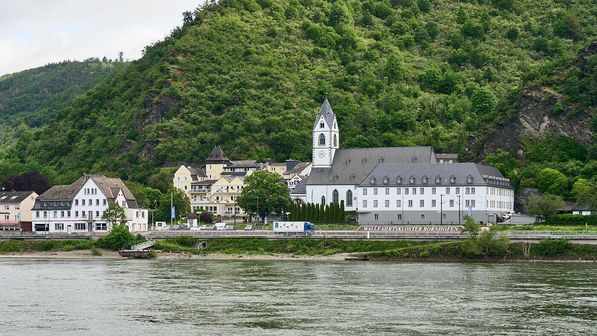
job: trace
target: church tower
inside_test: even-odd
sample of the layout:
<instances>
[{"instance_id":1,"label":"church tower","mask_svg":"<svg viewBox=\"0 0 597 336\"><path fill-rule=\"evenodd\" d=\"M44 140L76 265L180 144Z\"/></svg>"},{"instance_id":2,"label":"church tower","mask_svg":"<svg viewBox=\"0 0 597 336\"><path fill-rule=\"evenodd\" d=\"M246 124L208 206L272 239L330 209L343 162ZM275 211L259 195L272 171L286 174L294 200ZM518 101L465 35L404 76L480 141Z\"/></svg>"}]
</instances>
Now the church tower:
<instances>
[{"instance_id":1,"label":"church tower","mask_svg":"<svg viewBox=\"0 0 597 336\"><path fill-rule=\"evenodd\" d=\"M318 115L316 116L313 128L313 144L312 159L314 168L330 168L334 158L335 152L339 147L339 129L336 117L327 98L325 99Z\"/></svg>"}]
</instances>

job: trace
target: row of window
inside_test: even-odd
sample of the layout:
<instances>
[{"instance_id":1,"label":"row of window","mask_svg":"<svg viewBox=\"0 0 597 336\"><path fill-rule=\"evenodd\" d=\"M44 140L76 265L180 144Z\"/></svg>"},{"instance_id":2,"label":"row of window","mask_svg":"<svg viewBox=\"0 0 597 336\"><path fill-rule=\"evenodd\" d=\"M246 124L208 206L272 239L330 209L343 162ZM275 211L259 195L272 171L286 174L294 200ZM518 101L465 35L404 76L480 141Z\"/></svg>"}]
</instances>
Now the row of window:
<instances>
[{"instance_id":1,"label":"row of window","mask_svg":"<svg viewBox=\"0 0 597 336\"><path fill-rule=\"evenodd\" d=\"M85 188L84 190L84 194L87 195L96 195L97 193L97 188Z\"/></svg>"},{"instance_id":2,"label":"row of window","mask_svg":"<svg viewBox=\"0 0 597 336\"><path fill-rule=\"evenodd\" d=\"M396 188L396 195L401 195L404 191L404 195L410 195L408 194L417 195L417 190L420 195L424 195L427 188L422 187L418 188L414 187L412 188ZM454 192L457 195L461 194L461 187L454 187L454 189L450 187L445 187L444 192L445 195L450 195L452 190L454 190ZM373 188L362 188L363 195L368 195L368 189L372 189L373 195L378 195L379 188L375 187ZM475 187L463 187L466 195L475 195ZM432 186L431 191L432 196L437 194L437 188ZM385 195L390 195L390 193L392 188L383 188L385 191Z\"/></svg>"},{"instance_id":3,"label":"row of window","mask_svg":"<svg viewBox=\"0 0 597 336\"><path fill-rule=\"evenodd\" d=\"M510 209L511 209L511 202L507 201L497 201L493 200L491 201L487 201L487 206L491 208Z\"/></svg>"},{"instance_id":4,"label":"row of window","mask_svg":"<svg viewBox=\"0 0 597 336\"><path fill-rule=\"evenodd\" d=\"M87 224L85 223L75 223L74 228L74 230L79 231L86 231L87 229ZM96 223L95 226L95 230L98 231L106 231L107 229L107 223ZM54 230L57 231L64 231L64 223L54 223Z\"/></svg>"},{"instance_id":5,"label":"row of window","mask_svg":"<svg viewBox=\"0 0 597 336\"><path fill-rule=\"evenodd\" d=\"M392 179L388 176L384 176L382 179L383 184L390 184ZM456 177L453 175L448 178L449 184L455 184L457 181ZM468 175L466 179L466 183L470 184L474 182L474 176ZM424 176L420 179L422 184L429 184L429 177ZM435 177L435 184L442 184L443 180L439 175ZM412 176L408 179L408 183L413 184L417 183L416 177ZM396 179L396 184L403 184L403 177L399 176ZM370 180L370 184L376 184L378 179L374 176Z\"/></svg>"},{"instance_id":6,"label":"row of window","mask_svg":"<svg viewBox=\"0 0 597 336\"><path fill-rule=\"evenodd\" d=\"M513 191L509 189L500 188L490 187L488 193L490 194L488 195L507 196L513 196Z\"/></svg>"},{"instance_id":7,"label":"row of window","mask_svg":"<svg viewBox=\"0 0 597 336\"><path fill-rule=\"evenodd\" d=\"M40 214L44 216L41 218L71 218L71 211L69 210L65 211L63 210L61 211L54 211L50 212L50 216L48 216L48 211L43 211L43 214L38 211L35 212L35 218L40 218ZM80 211L74 211L74 215L72 218L85 218L89 219L96 218L101 218L100 211L95 211L95 217L93 217L94 213L93 211L88 211L87 213L84 211L78 212ZM102 212L103 216L103 210ZM79 216L80 213L80 217Z\"/></svg>"},{"instance_id":8,"label":"row of window","mask_svg":"<svg viewBox=\"0 0 597 336\"><path fill-rule=\"evenodd\" d=\"M473 208L475 207L475 200L465 200L465 206ZM453 200L449 200L446 205L450 208L456 207L454 206L459 204ZM406 203L408 208L412 208L414 205L414 200L408 200ZM431 200L431 208L437 208L438 204L437 200ZM402 207L402 201L397 199L395 205L398 209ZM373 200L373 208L379 208L379 200ZM419 207L424 209L425 205L425 200L419 200ZM390 200L384 200L384 207L389 208L390 206ZM362 203L363 208L367 208L369 203L368 204L368 200L363 200Z\"/></svg>"},{"instance_id":9,"label":"row of window","mask_svg":"<svg viewBox=\"0 0 597 336\"><path fill-rule=\"evenodd\" d=\"M93 199L88 199L88 200L87 204L85 199L81 199L81 206L87 206L85 205L92 206L93 206ZM100 205L100 201L99 199L95 199L95 206L99 206ZM107 205L107 200L105 199L103 199L101 203L102 203L103 207ZM79 199L75 199L75 204L73 205L78 206L79 204Z\"/></svg>"}]
</instances>

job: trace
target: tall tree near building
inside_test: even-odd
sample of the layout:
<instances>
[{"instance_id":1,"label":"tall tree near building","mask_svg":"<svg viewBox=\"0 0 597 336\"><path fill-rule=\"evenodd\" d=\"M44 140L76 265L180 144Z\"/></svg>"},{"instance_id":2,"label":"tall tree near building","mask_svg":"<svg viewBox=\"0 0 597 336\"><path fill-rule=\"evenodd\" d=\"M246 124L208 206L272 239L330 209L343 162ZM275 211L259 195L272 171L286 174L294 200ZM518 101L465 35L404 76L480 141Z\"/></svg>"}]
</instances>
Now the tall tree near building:
<instances>
[{"instance_id":1,"label":"tall tree near building","mask_svg":"<svg viewBox=\"0 0 597 336\"><path fill-rule=\"evenodd\" d=\"M111 226L120 225L124 225L126 222L126 215L124 209L116 203L112 203L104 213L102 217L105 220L111 224Z\"/></svg>"},{"instance_id":2,"label":"tall tree near building","mask_svg":"<svg viewBox=\"0 0 597 336\"><path fill-rule=\"evenodd\" d=\"M284 214L290 208L291 198L290 199L288 188L280 175L262 170L245 177L245 185L237 199L237 204L247 212L257 214L261 219L271 214Z\"/></svg>"},{"instance_id":3,"label":"tall tree near building","mask_svg":"<svg viewBox=\"0 0 597 336\"><path fill-rule=\"evenodd\" d=\"M561 197L555 195L547 194L539 195L532 197L527 205L527 209L528 214L533 215L541 215L547 217L556 214L558 209L563 207L565 204Z\"/></svg>"}]
</instances>

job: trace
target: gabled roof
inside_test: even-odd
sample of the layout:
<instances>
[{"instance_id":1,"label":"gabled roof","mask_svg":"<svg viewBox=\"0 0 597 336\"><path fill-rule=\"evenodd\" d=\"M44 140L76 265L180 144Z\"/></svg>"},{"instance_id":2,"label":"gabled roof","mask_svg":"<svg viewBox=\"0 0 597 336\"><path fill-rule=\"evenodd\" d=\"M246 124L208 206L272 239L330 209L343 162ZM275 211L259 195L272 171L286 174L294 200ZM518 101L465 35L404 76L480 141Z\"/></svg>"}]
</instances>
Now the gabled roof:
<instances>
[{"instance_id":1,"label":"gabled roof","mask_svg":"<svg viewBox=\"0 0 597 336\"><path fill-rule=\"evenodd\" d=\"M70 185L57 185L52 187L37 198L34 209L41 209L40 202L51 202L52 206L56 202L65 201L69 202L73 200L76 195L90 178L91 178L110 203L116 199L121 189L126 201L130 208L137 208L137 203L135 197L121 179L117 178L111 178L101 175L84 175Z\"/></svg>"},{"instance_id":2,"label":"gabled roof","mask_svg":"<svg viewBox=\"0 0 597 336\"><path fill-rule=\"evenodd\" d=\"M33 191L13 191L7 192L1 191L0 194L0 204L9 204L20 203L31 195L33 194L38 195Z\"/></svg>"},{"instance_id":3,"label":"gabled roof","mask_svg":"<svg viewBox=\"0 0 597 336\"><path fill-rule=\"evenodd\" d=\"M432 147L381 147L379 148L349 149L344 149L336 150L333 163L330 168L312 168L307 184L312 185L340 185L344 184L353 185L359 185L367 175L380 163L401 163L405 164L420 163L427 163L436 164L437 161Z\"/></svg>"},{"instance_id":4,"label":"gabled roof","mask_svg":"<svg viewBox=\"0 0 597 336\"><path fill-rule=\"evenodd\" d=\"M335 117L332 109L327 97L326 97L322 105L318 114L315 119L314 126L312 127L316 128L318 127L318 123L322 115L328 127L332 128Z\"/></svg>"},{"instance_id":5,"label":"gabled roof","mask_svg":"<svg viewBox=\"0 0 597 336\"><path fill-rule=\"evenodd\" d=\"M303 162L299 163L290 170L288 170L283 173L284 175L299 174L304 170L309 167L309 165L312 163L308 162Z\"/></svg>"}]
</instances>

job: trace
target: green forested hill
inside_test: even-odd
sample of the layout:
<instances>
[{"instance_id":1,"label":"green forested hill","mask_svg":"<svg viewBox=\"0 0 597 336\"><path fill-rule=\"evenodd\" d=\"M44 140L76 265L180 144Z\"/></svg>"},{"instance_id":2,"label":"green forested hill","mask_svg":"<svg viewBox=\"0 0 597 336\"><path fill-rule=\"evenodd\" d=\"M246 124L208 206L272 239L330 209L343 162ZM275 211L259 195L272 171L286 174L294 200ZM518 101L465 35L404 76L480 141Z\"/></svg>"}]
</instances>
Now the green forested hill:
<instances>
[{"instance_id":1,"label":"green forested hill","mask_svg":"<svg viewBox=\"0 0 597 336\"><path fill-rule=\"evenodd\" d=\"M215 145L221 145L230 158L281 159L289 158L309 160L312 121L325 95L329 97L340 123L342 147L433 145L437 151L457 152L468 158L479 159L488 136L499 126L508 124L518 112L524 90L549 80L559 69L569 66L596 37L597 7L593 1L527 0L386 0L382 1L340 0L221 0L193 13L187 13L183 26L174 30L170 37L147 48L143 57L60 111L59 117L38 130L21 129L19 144L5 152L16 151L23 159L53 168L59 181L73 180L84 172L112 173L144 182L164 163L172 161L201 161ZM570 121L577 112L595 118L595 104L563 100L560 110L571 110ZM589 163L590 144L579 144L573 139L568 140L584 149L581 167ZM568 176L570 186L579 175L578 171ZM525 158L517 157L518 164L526 165ZM519 154L511 153L504 158L508 160Z\"/></svg>"},{"instance_id":2,"label":"green forested hill","mask_svg":"<svg viewBox=\"0 0 597 336\"><path fill-rule=\"evenodd\" d=\"M71 104L76 96L82 94L95 85L105 80L117 70L122 67L124 63L112 62L102 62L97 59L90 59L82 62L70 61L56 63L0 77L0 143L12 140L13 128L23 123L23 127L39 127L44 125L54 118L60 110Z\"/></svg>"}]
</instances>

